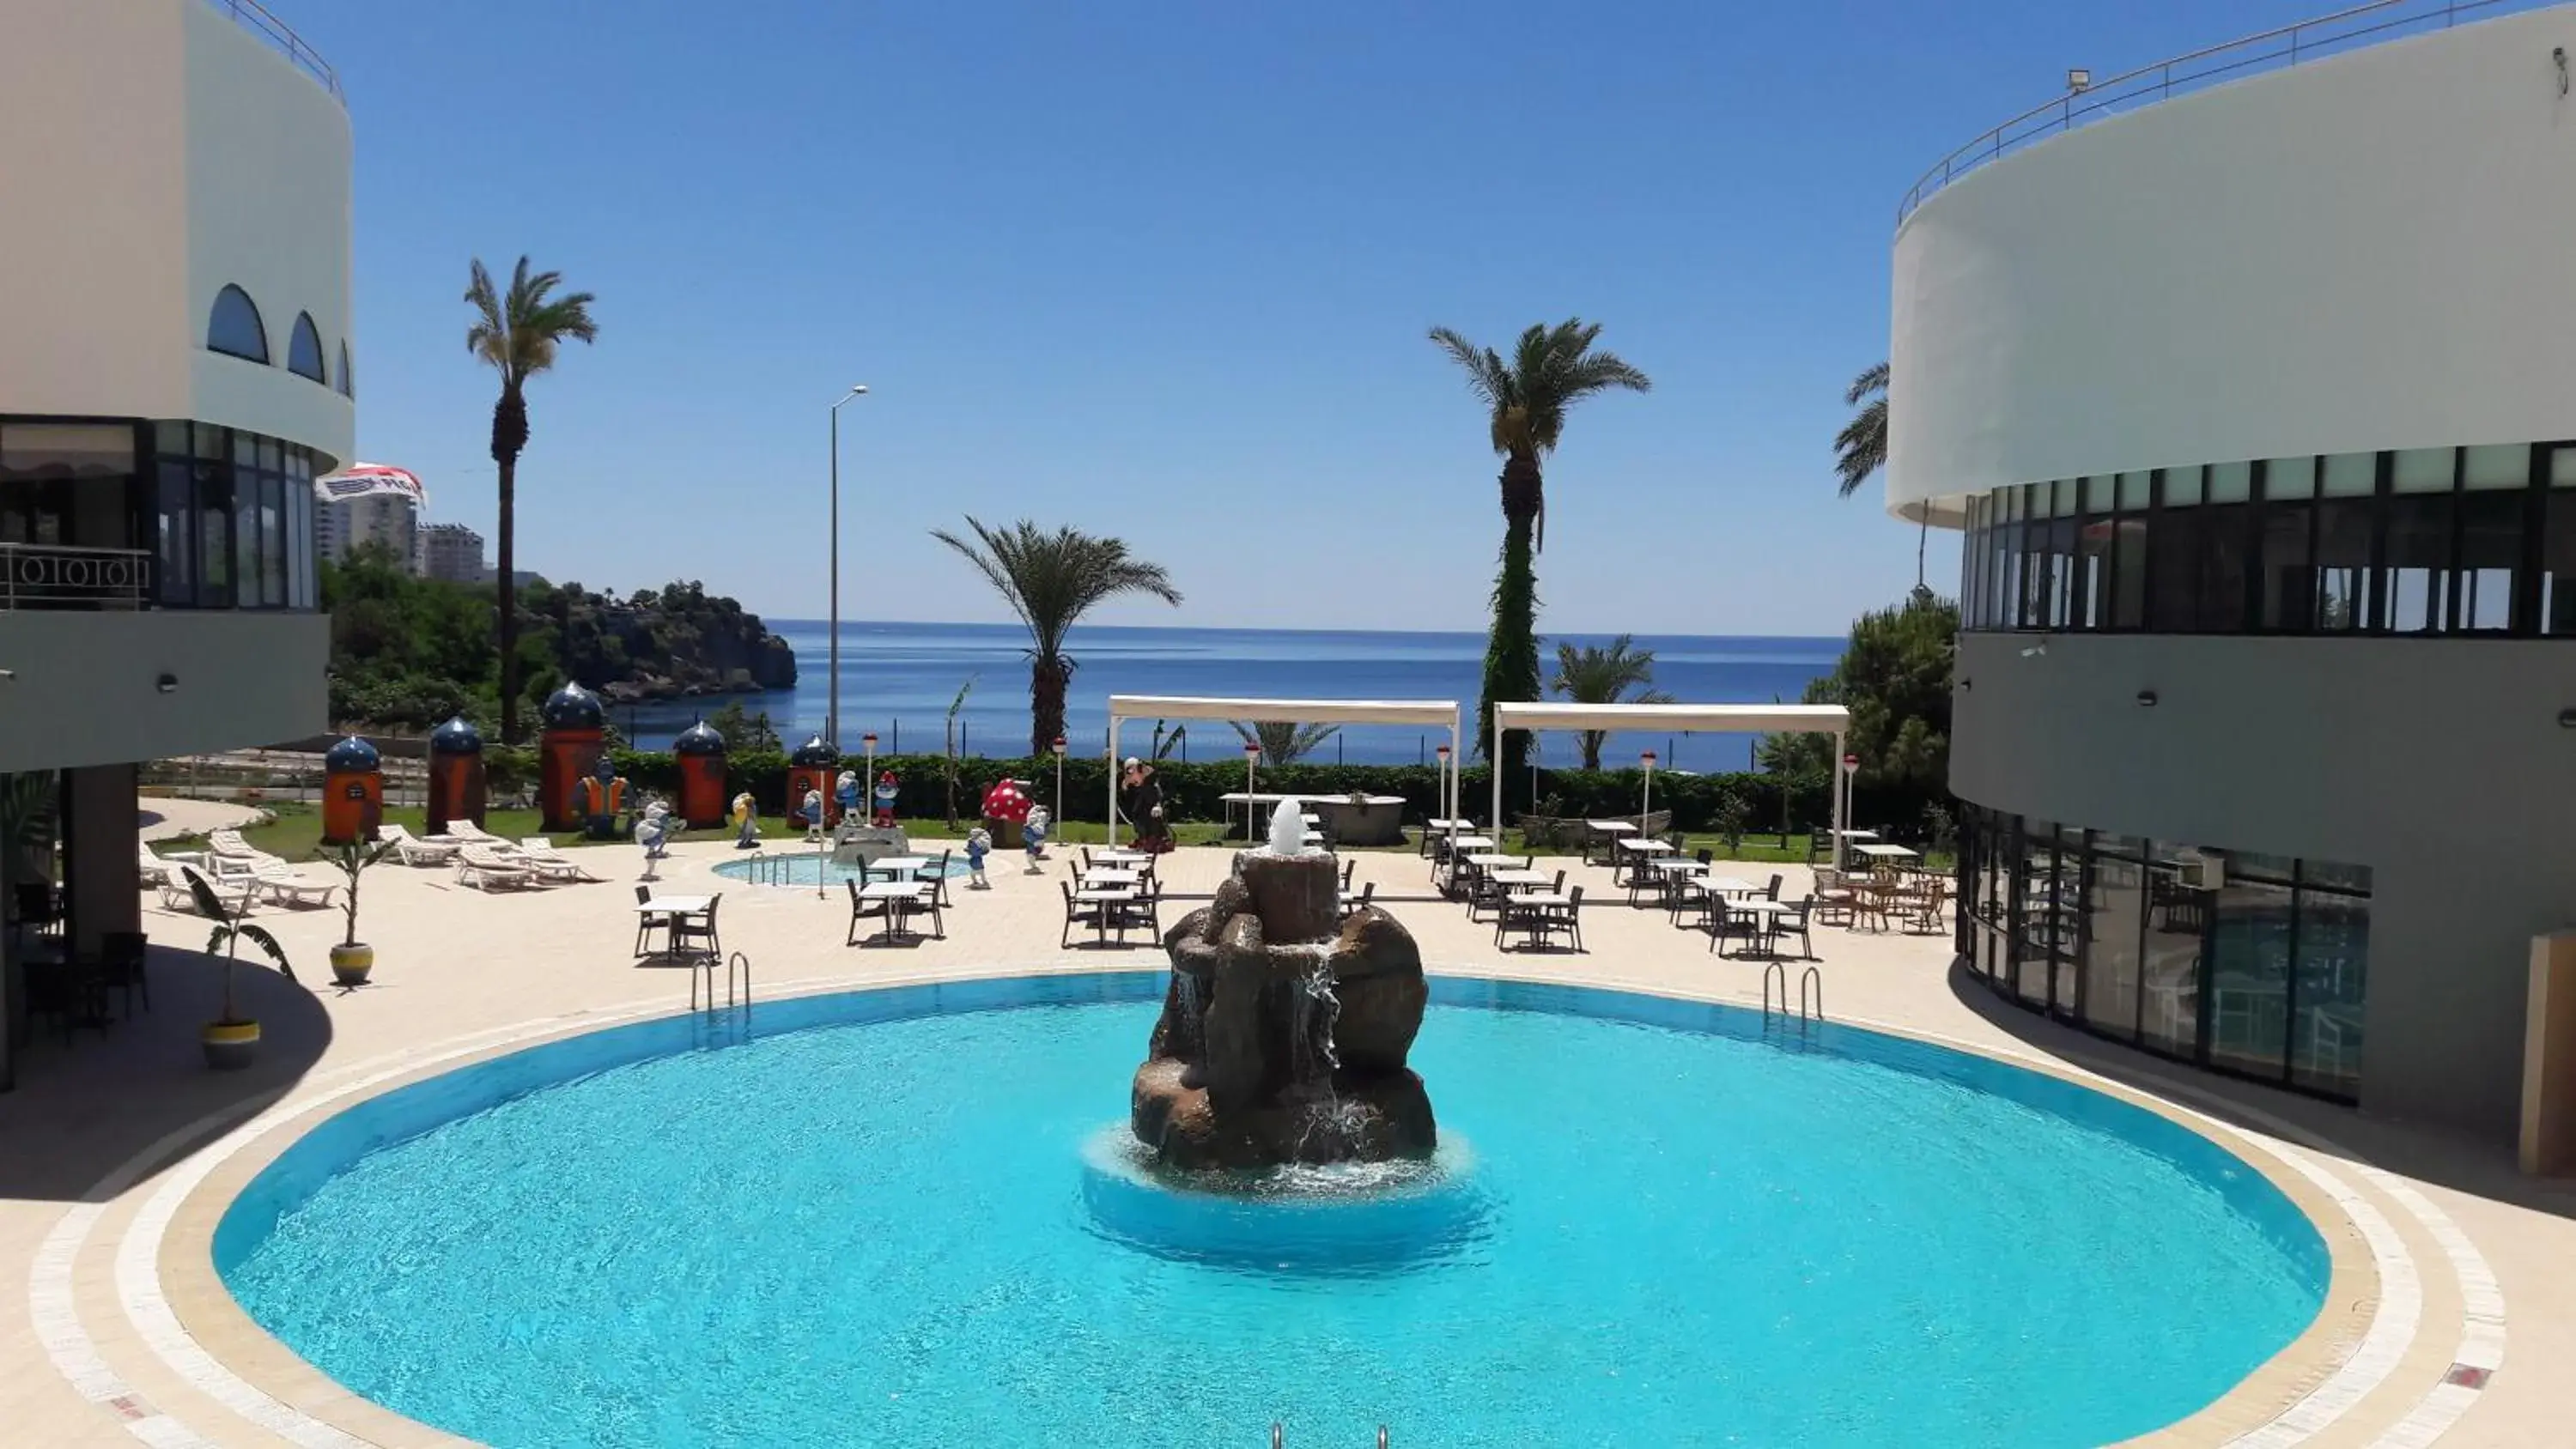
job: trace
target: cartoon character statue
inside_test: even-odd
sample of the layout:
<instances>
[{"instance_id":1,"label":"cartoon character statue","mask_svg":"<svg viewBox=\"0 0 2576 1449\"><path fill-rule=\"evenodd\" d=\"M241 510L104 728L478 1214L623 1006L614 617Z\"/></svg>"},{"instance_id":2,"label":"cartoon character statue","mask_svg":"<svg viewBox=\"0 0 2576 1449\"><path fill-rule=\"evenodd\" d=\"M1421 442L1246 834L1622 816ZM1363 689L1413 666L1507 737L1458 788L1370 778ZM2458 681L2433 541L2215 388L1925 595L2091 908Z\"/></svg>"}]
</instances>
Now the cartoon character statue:
<instances>
[{"instance_id":1,"label":"cartoon character statue","mask_svg":"<svg viewBox=\"0 0 2576 1449\"><path fill-rule=\"evenodd\" d=\"M979 825L970 829L965 842L965 851L970 870L969 889L986 890L991 888L986 873L986 858L993 848L993 838L989 830Z\"/></svg>"},{"instance_id":2,"label":"cartoon character statue","mask_svg":"<svg viewBox=\"0 0 2576 1449\"><path fill-rule=\"evenodd\" d=\"M760 842L756 803L752 793L744 792L737 795L732 802L731 813L737 832L736 849L756 848Z\"/></svg>"},{"instance_id":3,"label":"cartoon character statue","mask_svg":"<svg viewBox=\"0 0 2576 1449\"><path fill-rule=\"evenodd\" d=\"M807 842L819 842L823 837L823 827L825 804L823 792L818 788L809 788L794 818L805 825L805 838Z\"/></svg>"},{"instance_id":4,"label":"cartoon character statue","mask_svg":"<svg viewBox=\"0 0 2576 1449\"><path fill-rule=\"evenodd\" d=\"M635 840L645 848L646 861L657 861L666 857L668 841L677 831L676 822L668 805L658 797L649 802L638 816L634 829Z\"/></svg>"},{"instance_id":5,"label":"cartoon character statue","mask_svg":"<svg viewBox=\"0 0 2576 1449\"><path fill-rule=\"evenodd\" d=\"M890 769L881 773L874 787L872 824L878 828L891 829L896 825L896 804L899 794L899 779Z\"/></svg>"},{"instance_id":6,"label":"cartoon character statue","mask_svg":"<svg viewBox=\"0 0 2576 1449\"><path fill-rule=\"evenodd\" d=\"M1022 826L1023 838L1028 858L1028 872L1042 873L1042 863L1046 858L1044 850L1051 821L1049 813L1043 806L1031 805Z\"/></svg>"},{"instance_id":7,"label":"cartoon character statue","mask_svg":"<svg viewBox=\"0 0 2576 1449\"><path fill-rule=\"evenodd\" d=\"M856 815L860 801L860 782L856 772L844 769L836 777L834 792L837 819L848 821Z\"/></svg>"},{"instance_id":8,"label":"cartoon character statue","mask_svg":"<svg viewBox=\"0 0 2576 1449\"><path fill-rule=\"evenodd\" d=\"M611 840L617 837L617 816L623 805L626 782L616 774L612 760L603 753L593 775L581 781L576 790L576 802L587 823L587 834L594 840Z\"/></svg>"}]
</instances>

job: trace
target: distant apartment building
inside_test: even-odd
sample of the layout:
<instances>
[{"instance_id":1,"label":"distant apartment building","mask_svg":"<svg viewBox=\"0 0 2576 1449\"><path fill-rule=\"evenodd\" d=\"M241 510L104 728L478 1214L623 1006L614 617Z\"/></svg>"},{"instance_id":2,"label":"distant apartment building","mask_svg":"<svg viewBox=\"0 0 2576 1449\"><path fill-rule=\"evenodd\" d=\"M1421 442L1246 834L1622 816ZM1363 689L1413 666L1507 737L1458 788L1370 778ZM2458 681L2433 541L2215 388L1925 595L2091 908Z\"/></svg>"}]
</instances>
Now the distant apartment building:
<instances>
[{"instance_id":1,"label":"distant apartment building","mask_svg":"<svg viewBox=\"0 0 2576 1449\"><path fill-rule=\"evenodd\" d=\"M455 583L480 583L493 576L484 559L484 540L479 533L462 524L442 523L422 526L417 533L419 549L417 571L424 578Z\"/></svg>"},{"instance_id":2,"label":"distant apartment building","mask_svg":"<svg viewBox=\"0 0 2576 1449\"><path fill-rule=\"evenodd\" d=\"M363 544L380 543L416 572L420 570L422 527L416 500L394 493L374 493L363 496L319 502L315 516L315 541L320 558L337 563Z\"/></svg>"}]
</instances>

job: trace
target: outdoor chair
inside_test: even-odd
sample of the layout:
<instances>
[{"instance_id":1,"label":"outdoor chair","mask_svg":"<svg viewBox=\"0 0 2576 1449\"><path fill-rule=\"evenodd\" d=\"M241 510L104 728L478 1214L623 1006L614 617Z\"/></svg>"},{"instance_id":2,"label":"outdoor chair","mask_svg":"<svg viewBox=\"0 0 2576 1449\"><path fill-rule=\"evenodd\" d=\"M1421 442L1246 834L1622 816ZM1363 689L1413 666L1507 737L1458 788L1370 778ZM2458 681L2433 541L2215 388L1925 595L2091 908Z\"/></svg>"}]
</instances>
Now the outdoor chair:
<instances>
[{"instance_id":1,"label":"outdoor chair","mask_svg":"<svg viewBox=\"0 0 2576 1449\"><path fill-rule=\"evenodd\" d=\"M651 932L658 927L668 931L669 916L639 909L637 913L638 926L633 955L640 957L647 954ZM651 886L639 883L634 888L637 905L642 908L651 904ZM666 934L666 952L668 947Z\"/></svg>"},{"instance_id":2,"label":"outdoor chair","mask_svg":"<svg viewBox=\"0 0 2576 1449\"><path fill-rule=\"evenodd\" d=\"M1563 931L1575 951L1586 952L1580 929L1580 913L1584 887L1577 884L1566 893L1567 898L1563 904L1549 903L1543 906L1550 932Z\"/></svg>"},{"instance_id":3,"label":"outdoor chair","mask_svg":"<svg viewBox=\"0 0 2576 1449\"><path fill-rule=\"evenodd\" d=\"M57 907L52 885L44 881L19 882L14 888L15 926L21 937L30 929L42 934L61 926L61 915Z\"/></svg>"},{"instance_id":4,"label":"outdoor chair","mask_svg":"<svg viewBox=\"0 0 2576 1449\"><path fill-rule=\"evenodd\" d=\"M1783 874L1775 873L1770 876L1763 898L1777 903L1784 880Z\"/></svg>"},{"instance_id":5,"label":"outdoor chair","mask_svg":"<svg viewBox=\"0 0 2576 1449\"><path fill-rule=\"evenodd\" d=\"M1758 942L1760 926L1753 912L1734 910L1724 898L1711 895L1705 920L1712 953L1719 953L1726 936L1737 934L1744 936L1748 945Z\"/></svg>"},{"instance_id":6,"label":"outdoor chair","mask_svg":"<svg viewBox=\"0 0 2576 1449\"><path fill-rule=\"evenodd\" d=\"M595 883L605 879L591 873L577 861L561 854L548 836L538 835L523 838L520 844L521 855L540 880L550 883Z\"/></svg>"},{"instance_id":7,"label":"outdoor chair","mask_svg":"<svg viewBox=\"0 0 2576 1449\"><path fill-rule=\"evenodd\" d=\"M463 846L459 853L457 883L488 891L494 884L516 888L538 883L536 871L525 860L506 856L489 844L478 842Z\"/></svg>"},{"instance_id":8,"label":"outdoor chair","mask_svg":"<svg viewBox=\"0 0 2576 1449\"><path fill-rule=\"evenodd\" d=\"M700 949L712 959L722 957L717 925L717 914L723 896L720 892L710 898L705 911L677 913L670 918L668 953L674 956L690 955L694 943L703 943Z\"/></svg>"},{"instance_id":9,"label":"outdoor chair","mask_svg":"<svg viewBox=\"0 0 2576 1449\"><path fill-rule=\"evenodd\" d=\"M1126 932L1130 927L1143 930L1151 941L1159 941L1161 933L1159 914L1161 887L1159 882L1149 886L1140 886L1135 896L1128 901L1107 903L1107 907L1113 914L1112 929L1116 930L1123 946Z\"/></svg>"},{"instance_id":10,"label":"outdoor chair","mask_svg":"<svg viewBox=\"0 0 2576 1449\"><path fill-rule=\"evenodd\" d=\"M138 993L146 1011L151 1005L146 963L149 941L143 932L115 931L102 934L97 966L98 984L101 992L112 990L121 992L126 1015L132 1015L134 1001Z\"/></svg>"},{"instance_id":11,"label":"outdoor chair","mask_svg":"<svg viewBox=\"0 0 2576 1449\"><path fill-rule=\"evenodd\" d=\"M1775 956L1781 936L1795 935L1801 944L1800 960L1816 960L1812 945L1811 922L1817 899L1811 893L1787 910L1772 916L1769 927Z\"/></svg>"},{"instance_id":12,"label":"outdoor chair","mask_svg":"<svg viewBox=\"0 0 2576 1449\"><path fill-rule=\"evenodd\" d=\"M1532 949L1544 947L1549 927L1548 906L1526 896L1506 898L1496 914L1494 942L1497 950L1506 949L1508 937L1516 933L1525 937Z\"/></svg>"},{"instance_id":13,"label":"outdoor chair","mask_svg":"<svg viewBox=\"0 0 2576 1449\"><path fill-rule=\"evenodd\" d=\"M937 911L953 904L948 894L948 870L953 850L943 849L937 857L915 876L915 880L927 887L929 904ZM939 930L944 938L944 924Z\"/></svg>"},{"instance_id":14,"label":"outdoor chair","mask_svg":"<svg viewBox=\"0 0 2576 1449\"><path fill-rule=\"evenodd\" d=\"M1349 893L1356 868L1357 860L1355 856L1344 860L1339 879L1339 890L1345 897Z\"/></svg>"},{"instance_id":15,"label":"outdoor chair","mask_svg":"<svg viewBox=\"0 0 2576 1449\"><path fill-rule=\"evenodd\" d=\"M1911 929L1925 933L1936 933L1943 928L1942 913L1948 901L1950 883L1947 877L1927 872L1919 876L1908 899L1908 916Z\"/></svg>"},{"instance_id":16,"label":"outdoor chair","mask_svg":"<svg viewBox=\"0 0 2576 1449\"><path fill-rule=\"evenodd\" d=\"M137 841L138 873L141 886L146 889L155 888L165 883L169 878L172 867L170 863L154 853L149 846Z\"/></svg>"},{"instance_id":17,"label":"outdoor chair","mask_svg":"<svg viewBox=\"0 0 2576 1449\"><path fill-rule=\"evenodd\" d=\"M1872 929L1884 931L1890 928L1890 915L1901 906L1903 889L1894 871L1883 868L1873 872L1868 880L1856 886L1855 924L1865 926L1875 923Z\"/></svg>"},{"instance_id":18,"label":"outdoor chair","mask_svg":"<svg viewBox=\"0 0 2576 1449\"><path fill-rule=\"evenodd\" d=\"M1369 907L1373 901L1375 882L1363 883L1360 893L1356 898L1344 895L1339 912L1340 919L1346 920L1360 911Z\"/></svg>"},{"instance_id":19,"label":"outdoor chair","mask_svg":"<svg viewBox=\"0 0 2576 1449\"><path fill-rule=\"evenodd\" d=\"M1815 902L1815 919L1821 924L1850 925L1857 905L1856 891L1843 872L1828 866L1819 866L1813 872L1813 887L1812 897Z\"/></svg>"},{"instance_id":20,"label":"outdoor chair","mask_svg":"<svg viewBox=\"0 0 2576 1449\"><path fill-rule=\"evenodd\" d=\"M1072 884L1060 882L1065 913L1063 929L1060 935L1060 949L1069 947L1071 932L1077 926L1089 926L1097 932L1105 928L1107 902L1077 902Z\"/></svg>"}]
</instances>

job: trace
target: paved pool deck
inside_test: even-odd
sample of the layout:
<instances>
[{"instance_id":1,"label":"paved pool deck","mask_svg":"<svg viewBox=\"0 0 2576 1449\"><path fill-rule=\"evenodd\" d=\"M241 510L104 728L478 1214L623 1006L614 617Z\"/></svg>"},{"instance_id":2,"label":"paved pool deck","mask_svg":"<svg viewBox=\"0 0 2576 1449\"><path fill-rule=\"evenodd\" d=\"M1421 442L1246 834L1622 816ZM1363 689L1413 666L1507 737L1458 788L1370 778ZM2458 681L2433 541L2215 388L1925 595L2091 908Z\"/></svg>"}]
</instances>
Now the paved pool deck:
<instances>
[{"instance_id":1,"label":"paved pool deck","mask_svg":"<svg viewBox=\"0 0 2576 1449\"><path fill-rule=\"evenodd\" d=\"M0 1105L0 1257L15 1288L0 1304L0 1443L37 1445L445 1445L461 1441L351 1397L248 1322L215 1280L206 1248L216 1216L247 1177L332 1108L527 1042L689 1008L691 972L632 953L640 851L617 844L578 853L606 882L487 896L442 871L382 866L365 883L364 934L377 946L376 982L355 992L333 988L324 955L342 923L339 911L261 910L296 962L303 985L246 967L239 998L264 1024L263 1057L249 1072L216 1075L202 1066L195 1029L216 1012L220 971L200 956L206 923L146 905L155 950L152 1010L63 1044L47 1025ZM2192 1123L2268 1174L2316 1218L2335 1255L2335 1284L2317 1326L2214 1406L2143 1441L2163 1445L2564 1447L2576 1441L2576 1181L2535 1182L2516 1175L2508 1148L2188 1071L2098 1041L2003 1004L1953 966L1948 936L1822 928L1814 936L1829 1017L1974 1050L2080 1080ZM686 843L654 872L658 894L722 892L722 942L752 959L758 997L967 976L1162 967L1158 949L1060 945L1062 859L1042 876L998 856L989 892L954 884L945 940L846 947L847 897L723 880L711 869L736 853L712 839ZM1358 878L1415 933L1433 970L1586 984L1758 1006L1763 973L1609 889L1607 870L1564 860L1571 881L1586 884L1585 953L1497 951L1490 928L1431 892L1427 862L1412 854L1358 853ZM1165 858L1166 923L1204 899L1228 869L1230 851L1193 848ZM1753 879L1779 869L1792 896L1807 884L1799 867L1740 866Z\"/></svg>"}]
</instances>

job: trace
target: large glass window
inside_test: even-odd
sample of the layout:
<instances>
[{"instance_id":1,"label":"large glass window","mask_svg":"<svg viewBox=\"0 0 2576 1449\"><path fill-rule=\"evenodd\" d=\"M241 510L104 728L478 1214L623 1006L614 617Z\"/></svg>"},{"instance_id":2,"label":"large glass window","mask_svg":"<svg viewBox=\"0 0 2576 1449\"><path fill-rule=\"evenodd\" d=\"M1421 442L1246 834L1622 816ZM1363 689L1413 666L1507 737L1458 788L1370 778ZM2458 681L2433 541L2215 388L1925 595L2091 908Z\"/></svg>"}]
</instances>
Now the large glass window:
<instances>
[{"instance_id":1,"label":"large glass window","mask_svg":"<svg viewBox=\"0 0 2576 1449\"><path fill-rule=\"evenodd\" d=\"M2292 1084L2346 1098L2357 1095L2361 1069L2368 958L2371 874L2368 868L2302 861L2299 875L2291 1053Z\"/></svg>"},{"instance_id":2,"label":"large glass window","mask_svg":"<svg viewBox=\"0 0 2576 1449\"><path fill-rule=\"evenodd\" d=\"M2550 449L2546 469L2547 490L2544 497L2540 631L2553 636L2576 635L2576 446Z\"/></svg>"},{"instance_id":3,"label":"large glass window","mask_svg":"<svg viewBox=\"0 0 2576 1449\"><path fill-rule=\"evenodd\" d=\"M2092 841L2091 881L2085 904L2087 923L2082 996L2083 1022L2092 1029L2123 1039L2132 1039L2136 1033L2141 990L2140 957L2146 901L2143 863L2146 845L2142 839L2096 832Z\"/></svg>"},{"instance_id":4,"label":"large glass window","mask_svg":"<svg viewBox=\"0 0 2576 1449\"><path fill-rule=\"evenodd\" d=\"M288 370L318 383L327 383L321 339L309 313L299 313L291 330L289 355L287 363Z\"/></svg>"},{"instance_id":5,"label":"large glass window","mask_svg":"<svg viewBox=\"0 0 2576 1449\"><path fill-rule=\"evenodd\" d=\"M270 356L263 322L256 306L240 287L228 284L218 292L209 317L206 345L210 350L260 363L270 362Z\"/></svg>"},{"instance_id":6,"label":"large glass window","mask_svg":"<svg viewBox=\"0 0 2576 1449\"><path fill-rule=\"evenodd\" d=\"M2150 844L2146 870L2146 915L2143 945L2140 1042L2150 1049L2171 1056L2190 1057L2197 1051L2204 953L2209 934L2215 893L2202 886L2200 853L2185 845L2161 840Z\"/></svg>"},{"instance_id":7,"label":"large glass window","mask_svg":"<svg viewBox=\"0 0 2576 1449\"><path fill-rule=\"evenodd\" d=\"M2295 862L2278 858L2246 854L2227 858L2225 884L2219 892L2213 938L2215 953L2208 979L2207 1052L2211 1064L2250 1075L2274 1079L2283 1075L2286 1061L2290 974L2293 955L2293 890Z\"/></svg>"},{"instance_id":8,"label":"large glass window","mask_svg":"<svg viewBox=\"0 0 2576 1449\"><path fill-rule=\"evenodd\" d=\"M2322 632L2352 632L2373 628L2374 593L2371 588L2373 535L2377 513L2379 454L2342 454L2326 458L2320 481L2315 534L2315 559L2319 589L2315 627Z\"/></svg>"},{"instance_id":9,"label":"large glass window","mask_svg":"<svg viewBox=\"0 0 2576 1449\"><path fill-rule=\"evenodd\" d=\"M2317 593L2312 544L2316 485L2314 457L2286 457L2267 461L2263 470L2260 627L2267 632L2312 632Z\"/></svg>"}]
</instances>

